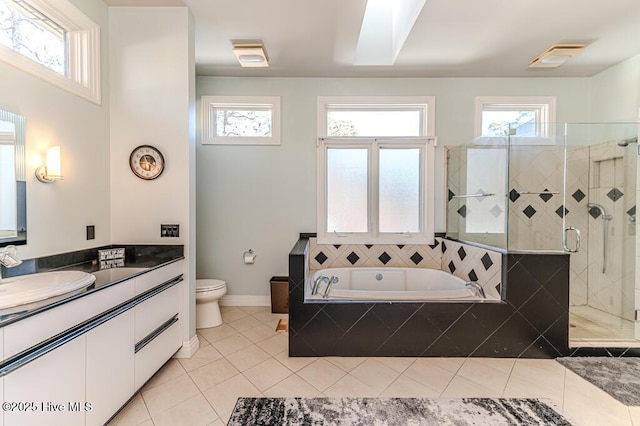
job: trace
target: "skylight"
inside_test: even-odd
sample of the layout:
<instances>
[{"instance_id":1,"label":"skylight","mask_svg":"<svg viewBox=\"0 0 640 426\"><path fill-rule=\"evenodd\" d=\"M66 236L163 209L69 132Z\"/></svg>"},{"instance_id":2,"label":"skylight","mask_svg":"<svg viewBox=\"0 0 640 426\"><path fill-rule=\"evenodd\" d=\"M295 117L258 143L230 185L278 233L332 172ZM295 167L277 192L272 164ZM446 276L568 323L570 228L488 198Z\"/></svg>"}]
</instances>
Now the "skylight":
<instances>
[{"instance_id":1,"label":"skylight","mask_svg":"<svg viewBox=\"0 0 640 426\"><path fill-rule=\"evenodd\" d=\"M427 0L368 0L362 23L354 60L354 65L372 66L377 65L393 65L421 11Z\"/></svg>"}]
</instances>

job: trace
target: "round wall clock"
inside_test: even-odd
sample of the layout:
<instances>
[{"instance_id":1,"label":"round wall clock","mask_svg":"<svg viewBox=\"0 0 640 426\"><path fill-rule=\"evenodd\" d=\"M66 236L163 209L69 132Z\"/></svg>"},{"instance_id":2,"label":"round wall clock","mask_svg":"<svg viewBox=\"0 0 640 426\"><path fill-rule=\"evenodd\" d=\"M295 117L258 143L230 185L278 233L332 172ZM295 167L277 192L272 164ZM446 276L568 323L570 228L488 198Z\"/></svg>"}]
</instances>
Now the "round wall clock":
<instances>
[{"instance_id":1,"label":"round wall clock","mask_svg":"<svg viewBox=\"0 0 640 426\"><path fill-rule=\"evenodd\" d=\"M135 148L131 153L129 161L132 172L138 177L145 180L151 180L160 176L164 169L165 162L162 153L156 148L149 145L142 145Z\"/></svg>"}]
</instances>

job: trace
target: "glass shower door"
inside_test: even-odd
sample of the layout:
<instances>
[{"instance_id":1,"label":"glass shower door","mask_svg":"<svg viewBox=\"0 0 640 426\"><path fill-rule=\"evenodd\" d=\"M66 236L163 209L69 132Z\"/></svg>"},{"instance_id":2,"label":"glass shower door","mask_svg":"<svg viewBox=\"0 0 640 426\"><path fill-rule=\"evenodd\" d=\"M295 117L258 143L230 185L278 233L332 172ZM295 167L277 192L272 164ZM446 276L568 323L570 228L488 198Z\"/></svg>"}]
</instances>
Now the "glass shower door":
<instances>
[{"instance_id":1,"label":"glass shower door","mask_svg":"<svg viewBox=\"0 0 640 426\"><path fill-rule=\"evenodd\" d=\"M570 341L572 346L579 346L597 344L601 346L635 346L636 333L635 328L636 296L635 270L636 266L635 221L638 148L637 148L637 124L572 124L566 126L567 154L566 181L568 210L576 214L567 213L565 226L573 226L582 230L582 246L579 252L570 254Z\"/></svg>"}]
</instances>

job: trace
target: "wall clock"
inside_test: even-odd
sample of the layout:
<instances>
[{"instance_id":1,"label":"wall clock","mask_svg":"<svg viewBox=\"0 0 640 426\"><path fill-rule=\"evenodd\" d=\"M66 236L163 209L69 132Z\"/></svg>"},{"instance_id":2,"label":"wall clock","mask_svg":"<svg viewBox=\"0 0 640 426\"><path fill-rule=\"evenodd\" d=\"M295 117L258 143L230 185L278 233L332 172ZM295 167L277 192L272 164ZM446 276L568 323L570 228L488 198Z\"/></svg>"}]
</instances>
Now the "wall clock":
<instances>
[{"instance_id":1,"label":"wall clock","mask_svg":"<svg viewBox=\"0 0 640 426\"><path fill-rule=\"evenodd\" d=\"M135 148L131 153L129 161L130 167L133 173L138 177L145 180L150 180L155 179L160 176L164 169L165 162L162 153L155 147L148 145L142 145Z\"/></svg>"}]
</instances>

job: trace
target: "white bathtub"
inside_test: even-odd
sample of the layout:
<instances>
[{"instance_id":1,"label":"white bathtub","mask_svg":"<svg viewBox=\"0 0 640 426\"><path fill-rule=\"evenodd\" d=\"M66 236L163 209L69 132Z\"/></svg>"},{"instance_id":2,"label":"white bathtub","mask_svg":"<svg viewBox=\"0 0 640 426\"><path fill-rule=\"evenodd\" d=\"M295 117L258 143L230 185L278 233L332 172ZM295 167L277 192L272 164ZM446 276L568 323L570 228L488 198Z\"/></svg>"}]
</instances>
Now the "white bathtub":
<instances>
[{"instance_id":1,"label":"white bathtub","mask_svg":"<svg viewBox=\"0 0 640 426\"><path fill-rule=\"evenodd\" d=\"M393 268L364 267L360 268L330 268L316 271L308 279L306 291L306 300L318 299L323 300L330 299L369 300L402 301L443 300L486 301L483 297L479 296L475 288L467 286L467 282L446 272L440 270L416 268ZM318 286L318 291L316 295L312 295L312 288L316 279L323 276L330 279L334 276L337 280L330 288L325 299L324 295L328 280L323 280Z\"/></svg>"}]
</instances>

